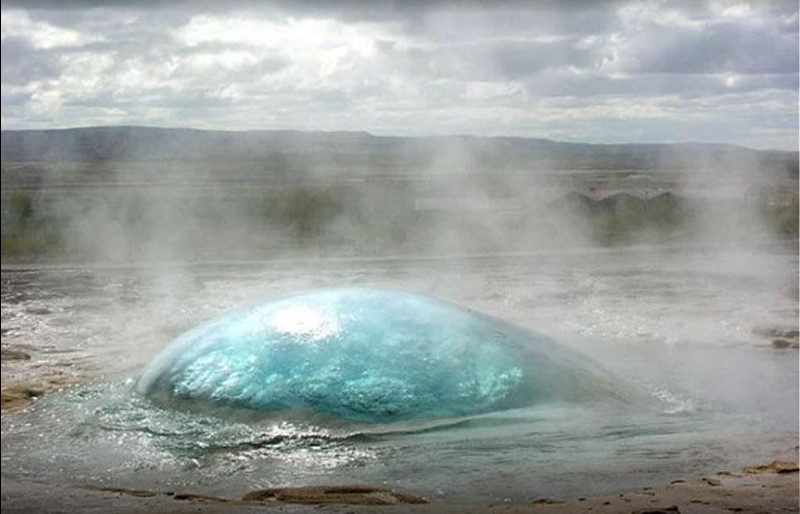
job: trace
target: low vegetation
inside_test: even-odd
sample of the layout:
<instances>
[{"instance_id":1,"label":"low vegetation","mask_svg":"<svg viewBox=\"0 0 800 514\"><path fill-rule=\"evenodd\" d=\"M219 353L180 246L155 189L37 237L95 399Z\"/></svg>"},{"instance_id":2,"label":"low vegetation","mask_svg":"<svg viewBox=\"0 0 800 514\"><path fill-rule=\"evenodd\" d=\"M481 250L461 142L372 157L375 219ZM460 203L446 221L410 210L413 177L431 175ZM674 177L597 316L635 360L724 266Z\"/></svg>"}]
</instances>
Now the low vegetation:
<instances>
[{"instance_id":1,"label":"low vegetation","mask_svg":"<svg viewBox=\"0 0 800 514\"><path fill-rule=\"evenodd\" d=\"M609 245L676 240L710 235L697 229L706 221L718 219L715 226L738 230L745 222L733 218L747 212L759 218L758 237L796 237L798 229L797 198L775 202L759 197L751 203L718 208L669 193L647 197L624 193L596 195L569 192L539 203L509 202L491 198L489 203L457 202L459 195L418 200L428 193L425 184L412 187L406 182L377 181L373 183L317 183L270 185L239 189L221 183L201 190L189 186L142 188L111 187L98 191L85 186L65 191L31 188L2 193L2 254L4 259L51 258L128 260L146 258L188 259L205 258L265 258L307 252L322 255L373 255L424 254L440 252L485 253L529 250L540 245L575 243Z\"/></svg>"}]
</instances>

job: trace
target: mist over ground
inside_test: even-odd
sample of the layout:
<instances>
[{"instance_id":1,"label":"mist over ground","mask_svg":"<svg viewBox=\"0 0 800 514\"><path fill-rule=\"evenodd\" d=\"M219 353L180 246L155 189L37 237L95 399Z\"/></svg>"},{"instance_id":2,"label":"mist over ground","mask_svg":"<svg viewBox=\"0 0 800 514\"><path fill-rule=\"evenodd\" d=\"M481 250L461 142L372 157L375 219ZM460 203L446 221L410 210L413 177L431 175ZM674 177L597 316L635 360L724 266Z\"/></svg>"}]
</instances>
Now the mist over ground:
<instances>
[{"instance_id":1,"label":"mist over ground","mask_svg":"<svg viewBox=\"0 0 800 514\"><path fill-rule=\"evenodd\" d=\"M138 261L266 260L284 257L364 257L495 254L550 251L563 247L669 242L759 244L776 238L797 237L797 152L758 151L727 145L588 145L519 138L442 137L420 138L378 137L366 133L224 132L114 127L47 131L3 131L2 136L2 187L3 259L35 259L134 263Z\"/></svg>"}]
</instances>

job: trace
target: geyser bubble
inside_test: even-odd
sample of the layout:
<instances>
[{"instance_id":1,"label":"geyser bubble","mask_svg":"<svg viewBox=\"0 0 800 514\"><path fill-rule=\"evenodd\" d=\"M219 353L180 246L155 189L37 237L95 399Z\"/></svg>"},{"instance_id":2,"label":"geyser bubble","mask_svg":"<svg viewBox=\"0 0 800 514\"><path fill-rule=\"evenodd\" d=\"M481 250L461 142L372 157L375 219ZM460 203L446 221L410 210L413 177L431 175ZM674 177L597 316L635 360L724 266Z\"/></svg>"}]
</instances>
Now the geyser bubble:
<instances>
[{"instance_id":1,"label":"geyser bubble","mask_svg":"<svg viewBox=\"0 0 800 514\"><path fill-rule=\"evenodd\" d=\"M596 396L603 388L580 357L542 336L479 313L428 297L396 291L365 289L330 289L295 294L228 314L195 328L178 338L151 363L137 383L138 391L156 400L176 400L265 411L309 409L355 420L373 421L460 416L556 401L579 400Z\"/></svg>"}]
</instances>

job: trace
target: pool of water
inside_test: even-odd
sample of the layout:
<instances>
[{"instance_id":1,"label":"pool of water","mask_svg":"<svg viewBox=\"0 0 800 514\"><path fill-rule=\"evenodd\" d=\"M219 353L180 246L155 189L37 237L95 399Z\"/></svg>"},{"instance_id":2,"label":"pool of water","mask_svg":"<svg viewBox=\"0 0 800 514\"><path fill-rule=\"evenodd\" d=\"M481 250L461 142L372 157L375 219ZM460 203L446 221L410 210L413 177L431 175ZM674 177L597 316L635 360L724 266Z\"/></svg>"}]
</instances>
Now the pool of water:
<instances>
[{"instance_id":1,"label":"pool of water","mask_svg":"<svg viewBox=\"0 0 800 514\"><path fill-rule=\"evenodd\" d=\"M82 384L46 395L25 410L4 412L2 420L2 477L64 484L187 490L231 496L264 486L362 482L406 488L435 500L482 503L523 502L542 496L579 496L659 483L671 478L735 468L764 460L795 445L798 431L798 364L796 350L775 350L751 331L755 326L797 324L797 255L776 247L749 253L680 247L637 247L477 258L356 260L253 263L212 263L197 265L4 267L2 278L3 347L27 352L31 360L2 362L3 383L34 381L59 372L77 376ZM432 295L544 333L591 358L637 400L629 403L599 399L587 404L555 403L459 418L388 423L363 423L305 411L263 414L240 411L187 411L158 406L137 394L134 385L145 364L180 333L225 311L297 290L333 286L385 287Z\"/></svg>"}]
</instances>

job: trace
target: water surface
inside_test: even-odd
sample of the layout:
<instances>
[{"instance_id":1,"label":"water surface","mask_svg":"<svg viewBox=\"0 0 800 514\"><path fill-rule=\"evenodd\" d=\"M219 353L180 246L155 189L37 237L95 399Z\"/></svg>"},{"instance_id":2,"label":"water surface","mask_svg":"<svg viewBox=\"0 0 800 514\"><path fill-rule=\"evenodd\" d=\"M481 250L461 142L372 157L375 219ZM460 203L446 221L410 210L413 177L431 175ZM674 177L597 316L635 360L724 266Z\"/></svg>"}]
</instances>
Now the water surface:
<instances>
[{"instance_id":1,"label":"water surface","mask_svg":"<svg viewBox=\"0 0 800 514\"><path fill-rule=\"evenodd\" d=\"M4 479L44 480L58 483L182 489L231 496L263 486L364 482L404 487L437 500L484 503L525 501L541 496L574 496L611 491L755 463L794 446L798 432L798 366L796 350L777 351L751 332L754 326L797 323L797 255L770 247L756 253L717 252L702 248L639 247L462 259L398 259L252 263L212 263L201 265L4 267L2 278L3 346L30 352L32 360L3 362L2 381L24 381L62 372L78 375L85 384L47 395L22 412L4 413L2 421L2 471ZM594 359L644 402L599 402L577 405L555 403L461 418L376 424L350 421L308 411L255 416L246 412L191 412L160 407L135 393L134 382L147 362L177 335L228 310L301 289L338 286L385 287L432 295L544 333Z\"/></svg>"}]
</instances>

